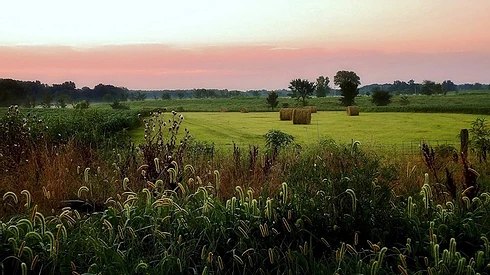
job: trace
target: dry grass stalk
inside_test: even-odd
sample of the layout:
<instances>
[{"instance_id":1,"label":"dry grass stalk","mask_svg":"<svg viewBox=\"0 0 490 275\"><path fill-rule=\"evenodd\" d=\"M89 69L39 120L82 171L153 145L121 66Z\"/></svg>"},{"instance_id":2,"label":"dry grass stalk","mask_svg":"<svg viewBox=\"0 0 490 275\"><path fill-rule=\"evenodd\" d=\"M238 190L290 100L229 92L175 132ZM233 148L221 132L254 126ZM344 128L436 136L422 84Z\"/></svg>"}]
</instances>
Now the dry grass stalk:
<instances>
[{"instance_id":1,"label":"dry grass stalk","mask_svg":"<svg viewBox=\"0 0 490 275\"><path fill-rule=\"evenodd\" d=\"M348 106L346 110L347 110L347 115L350 116L359 116L359 112L360 110L358 106Z\"/></svg>"},{"instance_id":2,"label":"dry grass stalk","mask_svg":"<svg viewBox=\"0 0 490 275\"><path fill-rule=\"evenodd\" d=\"M308 109L294 109L293 112L292 116L293 124L311 124L311 111Z\"/></svg>"},{"instance_id":3,"label":"dry grass stalk","mask_svg":"<svg viewBox=\"0 0 490 275\"><path fill-rule=\"evenodd\" d=\"M280 120L292 120L292 116L293 110L292 108L281 108L280 111Z\"/></svg>"}]
</instances>

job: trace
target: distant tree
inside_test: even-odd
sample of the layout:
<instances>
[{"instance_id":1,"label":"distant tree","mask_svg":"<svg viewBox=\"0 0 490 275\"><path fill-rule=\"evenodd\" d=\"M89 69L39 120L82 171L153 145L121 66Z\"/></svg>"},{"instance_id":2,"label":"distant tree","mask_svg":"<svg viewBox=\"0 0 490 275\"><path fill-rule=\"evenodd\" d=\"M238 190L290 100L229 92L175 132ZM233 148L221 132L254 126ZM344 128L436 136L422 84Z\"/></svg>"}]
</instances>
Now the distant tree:
<instances>
[{"instance_id":1,"label":"distant tree","mask_svg":"<svg viewBox=\"0 0 490 275\"><path fill-rule=\"evenodd\" d=\"M341 91L341 98L340 100L344 106L350 106L355 104L355 97L359 94L358 87L361 83L360 78L355 72L351 71L338 71L334 77L334 84L340 87Z\"/></svg>"},{"instance_id":2,"label":"distant tree","mask_svg":"<svg viewBox=\"0 0 490 275\"><path fill-rule=\"evenodd\" d=\"M373 103L377 106L385 106L391 103L392 94L388 91L381 90L379 87L375 87L371 92L372 93L371 98L372 103Z\"/></svg>"},{"instance_id":3,"label":"distant tree","mask_svg":"<svg viewBox=\"0 0 490 275\"><path fill-rule=\"evenodd\" d=\"M473 87L474 90L480 90L484 87L483 86L482 84L477 82L477 83L474 84Z\"/></svg>"},{"instance_id":4,"label":"distant tree","mask_svg":"<svg viewBox=\"0 0 490 275\"><path fill-rule=\"evenodd\" d=\"M0 106L9 106L15 104L20 104L24 102L26 96L26 92L24 88L20 83L21 82L11 79L0 79Z\"/></svg>"},{"instance_id":5,"label":"distant tree","mask_svg":"<svg viewBox=\"0 0 490 275\"><path fill-rule=\"evenodd\" d=\"M171 98L171 94L168 92L163 92L161 96L162 100L170 100Z\"/></svg>"},{"instance_id":6,"label":"distant tree","mask_svg":"<svg viewBox=\"0 0 490 275\"><path fill-rule=\"evenodd\" d=\"M442 85L433 81L428 80L424 80L421 88L420 93L426 95L440 94L442 91Z\"/></svg>"},{"instance_id":7,"label":"distant tree","mask_svg":"<svg viewBox=\"0 0 490 275\"><path fill-rule=\"evenodd\" d=\"M253 97L257 98L260 97L260 91L256 90L255 89L252 93Z\"/></svg>"},{"instance_id":8,"label":"distant tree","mask_svg":"<svg viewBox=\"0 0 490 275\"><path fill-rule=\"evenodd\" d=\"M305 79L295 79L290 82L290 84L288 88L291 90L291 97L295 98L298 100L302 100L303 107L304 106L306 106L306 99L312 95L315 90L315 83L309 81Z\"/></svg>"},{"instance_id":9,"label":"distant tree","mask_svg":"<svg viewBox=\"0 0 490 275\"><path fill-rule=\"evenodd\" d=\"M393 83L389 89L390 92L405 92L408 90L410 90L410 84L407 83L403 81L397 80L393 82Z\"/></svg>"},{"instance_id":10,"label":"distant tree","mask_svg":"<svg viewBox=\"0 0 490 275\"><path fill-rule=\"evenodd\" d=\"M319 97L324 97L328 94L330 89L328 85L329 85L330 81L328 77L320 76L319 76L316 81L316 96Z\"/></svg>"},{"instance_id":11,"label":"distant tree","mask_svg":"<svg viewBox=\"0 0 490 275\"><path fill-rule=\"evenodd\" d=\"M45 93L41 101L41 106L44 108L51 108L53 99L54 99L53 94L49 92L45 92Z\"/></svg>"},{"instance_id":12,"label":"distant tree","mask_svg":"<svg viewBox=\"0 0 490 275\"><path fill-rule=\"evenodd\" d=\"M59 96L56 100L56 104L55 104L57 108L66 108L67 104L66 99L64 96Z\"/></svg>"},{"instance_id":13,"label":"distant tree","mask_svg":"<svg viewBox=\"0 0 490 275\"><path fill-rule=\"evenodd\" d=\"M75 109L85 109L89 108L90 104L88 100L84 100L80 102L79 102L75 105Z\"/></svg>"},{"instance_id":14,"label":"distant tree","mask_svg":"<svg viewBox=\"0 0 490 275\"><path fill-rule=\"evenodd\" d=\"M178 92L177 95L179 99L183 99L185 96L184 92Z\"/></svg>"},{"instance_id":15,"label":"distant tree","mask_svg":"<svg viewBox=\"0 0 490 275\"><path fill-rule=\"evenodd\" d=\"M133 101L144 101L146 99L147 95L146 93L142 93L141 91L138 91L131 93L130 99Z\"/></svg>"},{"instance_id":16,"label":"distant tree","mask_svg":"<svg viewBox=\"0 0 490 275\"><path fill-rule=\"evenodd\" d=\"M120 101L118 100L113 100L113 103L111 104L110 105L112 109L129 109L131 108L127 105L120 103Z\"/></svg>"},{"instance_id":17,"label":"distant tree","mask_svg":"<svg viewBox=\"0 0 490 275\"><path fill-rule=\"evenodd\" d=\"M275 92L273 91L268 93L268 96L266 100L267 105L272 108L271 109L272 111L278 106L279 102L277 99L278 99L278 94Z\"/></svg>"},{"instance_id":18,"label":"distant tree","mask_svg":"<svg viewBox=\"0 0 490 275\"><path fill-rule=\"evenodd\" d=\"M443 95L445 95L450 91L455 91L457 90L457 86L450 80L446 80L442 82L441 86Z\"/></svg>"}]
</instances>

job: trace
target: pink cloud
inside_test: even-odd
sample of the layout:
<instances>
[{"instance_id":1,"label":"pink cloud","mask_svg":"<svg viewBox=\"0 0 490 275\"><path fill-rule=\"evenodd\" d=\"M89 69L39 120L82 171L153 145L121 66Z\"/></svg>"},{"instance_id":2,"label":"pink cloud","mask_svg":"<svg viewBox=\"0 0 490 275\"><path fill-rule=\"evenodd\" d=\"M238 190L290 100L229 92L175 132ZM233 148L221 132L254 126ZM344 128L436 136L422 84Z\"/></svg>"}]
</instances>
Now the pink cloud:
<instances>
[{"instance_id":1,"label":"pink cloud","mask_svg":"<svg viewBox=\"0 0 490 275\"><path fill-rule=\"evenodd\" d=\"M373 50L336 50L321 48L284 48L269 46L238 46L200 47L185 49L156 44L149 45L132 45L110 46L85 49L75 49L67 47L43 46L15 47L0 47L0 77L28 80L39 80L46 83L57 83L72 79L79 87L92 86L102 83L124 86L133 89L188 89L204 87L208 88L247 89L273 89L286 88L292 78L305 78L313 80L320 75L326 75L332 79L337 70L353 70L360 76L362 84L392 82L397 79L404 80L413 79L417 81L428 79L439 81L450 79L457 83L472 82L490 83L490 52L405 53L407 52L389 53Z\"/></svg>"}]
</instances>

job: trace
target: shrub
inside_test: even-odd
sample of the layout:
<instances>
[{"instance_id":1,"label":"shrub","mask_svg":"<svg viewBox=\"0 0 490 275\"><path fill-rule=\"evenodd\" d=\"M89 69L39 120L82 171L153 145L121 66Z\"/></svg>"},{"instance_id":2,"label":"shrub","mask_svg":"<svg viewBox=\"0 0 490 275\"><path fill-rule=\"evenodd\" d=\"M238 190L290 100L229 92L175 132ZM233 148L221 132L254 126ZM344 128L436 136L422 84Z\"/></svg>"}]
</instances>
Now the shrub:
<instances>
[{"instance_id":1,"label":"shrub","mask_svg":"<svg viewBox=\"0 0 490 275\"><path fill-rule=\"evenodd\" d=\"M129 109L131 108L127 105L120 103L120 101L116 99L116 101L115 99L111 105L110 103L111 108L114 109Z\"/></svg>"},{"instance_id":2,"label":"shrub","mask_svg":"<svg viewBox=\"0 0 490 275\"><path fill-rule=\"evenodd\" d=\"M82 100L84 101L79 102L75 105L75 109L85 109L89 108L90 104L87 100Z\"/></svg>"},{"instance_id":3,"label":"shrub","mask_svg":"<svg viewBox=\"0 0 490 275\"><path fill-rule=\"evenodd\" d=\"M486 119L484 118L478 118L471 123L471 129L469 129L470 137L470 145L477 155L480 161L486 161L487 157L487 153L490 153L490 130L487 126Z\"/></svg>"},{"instance_id":4,"label":"shrub","mask_svg":"<svg viewBox=\"0 0 490 275\"><path fill-rule=\"evenodd\" d=\"M375 90L374 90L371 97L372 97L371 102L377 106L385 106L391 103L391 100L392 96L389 91L385 91L381 90L379 88Z\"/></svg>"},{"instance_id":5,"label":"shrub","mask_svg":"<svg viewBox=\"0 0 490 275\"><path fill-rule=\"evenodd\" d=\"M279 130L269 130L264 136L264 137L266 141L266 147L273 150L277 150L286 146L290 144L294 141L294 137L291 135L287 133L283 132Z\"/></svg>"},{"instance_id":6,"label":"shrub","mask_svg":"<svg viewBox=\"0 0 490 275\"><path fill-rule=\"evenodd\" d=\"M407 95L403 95L401 96L400 97L400 105L408 105L410 103L409 98Z\"/></svg>"}]
</instances>

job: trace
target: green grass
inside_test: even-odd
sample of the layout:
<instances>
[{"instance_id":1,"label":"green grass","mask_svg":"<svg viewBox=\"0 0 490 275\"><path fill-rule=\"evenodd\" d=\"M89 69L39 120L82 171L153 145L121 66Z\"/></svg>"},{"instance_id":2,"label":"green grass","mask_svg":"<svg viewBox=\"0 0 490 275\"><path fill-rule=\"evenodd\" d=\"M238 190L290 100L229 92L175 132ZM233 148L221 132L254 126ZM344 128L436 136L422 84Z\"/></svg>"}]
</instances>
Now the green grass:
<instances>
[{"instance_id":1,"label":"green grass","mask_svg":"<svg viewBox=\"0 0 490 275\"><path fill-rule=\"evenodd\" d=\"M388 145L414 141L429 140L437 140L454 144L458 143L458 134L462 128L467 128L479 115L463 114L409 113L362 113L357 117L349 117L344 112L337 111L335 112L319 112L312 115L312 123L308 125L293 125L291 121L280 121L278 112L243 113L229 112L224 113L210 112L192 112L184 113L185 119L183 123L183 127L190 129L191 134L196 140L212 142L219 146L230 146L234 142L239 145L259 144L263 146L265 142L263 135L270 129L280 130L294 136L297 143L304 144L310 144L315 143L324 138L329 137L340 143L348 143L352 139L360 141L365 144L375 144ZM137 143L143 141L143 131L142 128L130 132Z\"/></svg>"},{"instance_id":2,"label":"green grass","mask_svg":"<svg viewBox=\"0 0 490 275\"><path fill-rule=\"evenodd\" d=\"M466 93L435 96L415 95L408 96L409 100L409 105L402 105L400 102L400 96L393 96L391 105L378 107L371 103L371 97L363 96L356 98L356 105L360 106L362 112L403 112L462 113L483 114L490 115L490 93ZM194 99L150 100L135 102L129 102L125 103L133 110L148 111L153 109L166 107L169 110L176 110L180 107L187 112L218 112L222 108L226 108L231 112L239 112L242 108L246 108L251 112L260 112L271 111L266 104L265 98L256 98L243 97L239 98L209 99ZM327 111L338 111L345 110L344 106L340 105L339 97L328 97L324 98L312 98L308 100L309 104L317 106L318 110ZM295 100L290 98L279 98L279 107L286 102L290 107L294 107L299 103ZM108 103L93 103L90 108L110 108Z\"/></svg>"}]
</instances>

